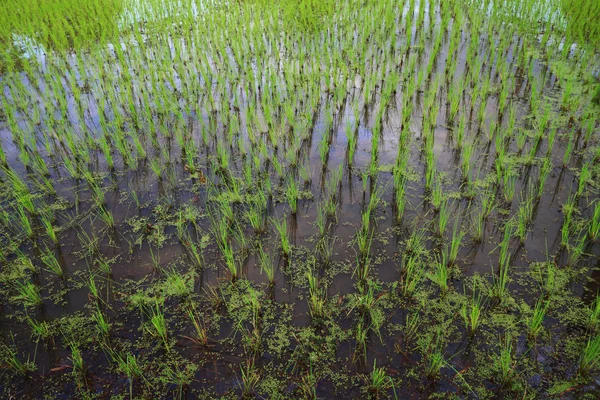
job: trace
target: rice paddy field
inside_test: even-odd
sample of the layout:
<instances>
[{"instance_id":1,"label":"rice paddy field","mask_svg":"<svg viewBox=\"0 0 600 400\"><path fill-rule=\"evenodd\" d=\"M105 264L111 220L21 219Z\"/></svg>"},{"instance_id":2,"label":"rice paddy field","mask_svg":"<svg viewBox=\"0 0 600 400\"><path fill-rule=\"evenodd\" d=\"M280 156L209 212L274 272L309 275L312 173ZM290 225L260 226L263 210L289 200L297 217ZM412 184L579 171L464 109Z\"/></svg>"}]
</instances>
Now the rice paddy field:
<instances>
[{"instance_id":1,"label":"rice paddy field","mask_svg":"<svg viewBox=\"0 0 600 400\"><path fill-rule=\"evenodd\" d=\"M595 0L237 0L1 0L0 27L0 398L8 399L537 399L541 398L596 399L600 397L600 4Z\"/></svg>"}]
</instances>

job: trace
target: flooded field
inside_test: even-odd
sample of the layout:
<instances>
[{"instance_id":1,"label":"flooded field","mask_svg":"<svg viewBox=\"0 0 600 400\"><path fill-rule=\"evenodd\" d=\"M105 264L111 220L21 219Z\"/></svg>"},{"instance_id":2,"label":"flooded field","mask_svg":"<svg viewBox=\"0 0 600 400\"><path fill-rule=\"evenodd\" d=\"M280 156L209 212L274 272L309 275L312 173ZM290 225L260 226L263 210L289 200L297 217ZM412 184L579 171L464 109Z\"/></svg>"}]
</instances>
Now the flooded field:
<instances>
[{"instance_id":1,"label":"flooded field","mask_svg":"<svg viewBox=\"0 0 600 400\"><path fill-rule=\"evenodd\" d=\"M600 41L599 4L594 0L421 1L213 0L24 0L5 4L0 20L0 397L8 399L340 399L477 399L600 398Z\"/></svg>"}]
</instances>

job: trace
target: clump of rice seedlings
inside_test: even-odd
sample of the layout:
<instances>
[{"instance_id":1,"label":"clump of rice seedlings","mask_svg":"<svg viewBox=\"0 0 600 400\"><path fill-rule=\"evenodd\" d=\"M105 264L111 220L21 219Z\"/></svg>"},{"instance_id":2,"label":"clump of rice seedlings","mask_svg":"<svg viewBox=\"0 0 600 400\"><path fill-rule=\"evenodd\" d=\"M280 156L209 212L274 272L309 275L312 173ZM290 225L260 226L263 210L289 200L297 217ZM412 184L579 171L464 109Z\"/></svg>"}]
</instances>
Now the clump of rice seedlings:
<instances>
[{"instance_id":1,"label":"clump of rice seedlings","mask_svg":"<svg viewBox=\"0 0 600 400\"><path fill-rule=\"evenodd\" d=\"M445 230L450 218L450 211L448 207L447 201L443 200L441 203L438 212L438 216L437 233L441 238L444 234Z\"/></svg>"},{"instance_id":2,"label":"clump of rice seedlings","mask_svg":"<svg viewBox=\"0 0 600 400\"><path fill-rule=\"evenodd\" d=\"M188 254L197 267L201 268L204 264L204 250L205 246L204 242L198 243L194 241L189 233L187 233L183 243L186 249Z\"/></svg>"},{"instance_id":3,"label":"clump of rice seedlings","mask_svg":"<svg viewBox=\"0 0 600 400\"><path fill-rule=\"evenodd\" d=\"M235 255L234 249L232 245L227 241L218 241L218 246L225 261L227 269L230 275L231 282L236 281L239 275L238 264Z\"/></svg>"},{"instance_id":4,"label":"clump of rice seedlings","mask_svg":"<svg viewBox=\"0 0 600 400\"><path fill-rule=\"evenodd\" d=\"M530 218L529 216L532 211L529 207L533 205L528 201L526 203L521 205L517 211L516 222L516 230L515 234L519 239L521 243L524 243L526 239L528 231L527 226L528 226L528 222Z\"/></svg>"},{"instance_id":5,"label":"clump of rice seedlings","mask_svg":"<svg viewBox=\"0 0 600 400\"><path fill-rule=\"evenodd\" d=\"M93 311L91 316L92 320L96 323L96 327L101 338L105 338L109 336L110 325L107 318L98 305L94 311Z\"/></svg>"},{"instance_id":6,"label":"clump of rice seedlings","mask_svg":"<svg viewBox=\"0 0 600 400\"><path fill-rule=\"evenodd\" d=\"M141 203L138 192L137 191L134 186L130 183L129 184L129 194L130 196L134 201L138 209L142 208L141 207Z\"/></svg>"},{"instance_id":7,"label":"clump of rice seedlings","mask_svg":"<svg viewBox=\"0 0 600 400\"><path fill-rule=\"evenodd\" d=\"M442 368L447 364L444 354L441 347L441 343L438 337L436 344L430 343L426 349L425 362L425 376L430 379L434 379L438 377Z\"/></svg>"},{"instance_id":8,"label":"clump of rice seedlings","mask_svg":"<svg viewBox=\"0 0 600 400\"><path fill-rule=\"evenodd\" d=\"M444 197L443 194L443 189L441 184L438 179L434 185L433 186L433 187L430 194L430 202L434 209L434 211L438 211L441 208Z\"/></svg>"},{"instance_id":9,"label":"clump of rice seedlings","mask_svg":"<svg viewBox=\"0 0 600 400\"><path fill-rule=\"evenodd\" d=\"M260 194L255 201L251 202L246 214L250 224L256 233L263 233L266 229L266 222L264 205L266 204L266 199L263 192L261 190Z\"/></svg>"},{"instance_id":10,"label":"clump of rice seedlings","mask_svg":"<svg viewBox=\"0 0 600 400\"><path fill-rule=\"evenodd\" d=\"M208 331L207 324L201 319L199 315L192 310L188 310L187 314L189 318L192 323L193 328L194 328L192 337L186 337L194 342L202 346L207 346L209 338L208 337Z\"/></svg>"},{"instance_id":11,"label":"clump of rice seedlings","mask_svg":"<svg viewBox=\"0 0 600 400\"><path fill-rule=\"evenodd\" d=\"M95 276L91 274L85 282L89 292L89 296L93 299L97 299L96 300L100 299L100 294L97 284L96 286Z\"/></svg>"},{"instance_id":12,"label":"clump of rice seedlings","mask_svg":"<svg viewBox=\"0 0 600 400\"><path fill-rule=\"evenodd\" d=\"M505 202L509 204L511 203L514 197L516 189L515 190L517 177L509 169L505 169L503 176L503 194Z\"/></svg>"},{"instance_id":13,"label":"clump of rice seedlings","mask_svg":"<svg viewBox=\"0 0 600 400\"><path fill-rule=\"evenodd\" d=\"M32 239L35 235L33 227L29 218L26 213L24 209L19 205L18 207L17 205L17 212L16 212L18 219L18 221L23 232L27 238Z\"/></svg>"},{"instance_id":14,"label":"clump of rice seedlings","mask_svg":"<svg viewBox=\"0 0 600 400\"><path fill-rule=\"evenodd\" d=\"M246 399L254 397L254 394L260 380L260 375L258 371L254 365L254 361L248 360L247 359L245 367L240 368L241 377L240 386L242 393L242 398Z\"/></svg>"},{"instance_id":15,"label":"clump of rice seedlings","mask_svg":"<svg viewBox=\"0 0 600 400\"><path fill-rule=\"evenodd\" d=\"M366 380L368 393L369 392L373 399L379 399L385 391L392 387L393 383L392 379L387 374L385 368L376 366L376 358L373 364L373 369L372 371Z\"/></svg>"},{"instance_id":16,"label":"clump of rice seedlings","mask_svg":"<svg viewBox=\"0 0 600 400\"><path fill-rule=\"evenodd\" d=\"M113 229L116 227L114 219L112 212L103 206L102 206L98 208L97 216L105 223L105 224L108 228Z\"/></svg>"},{"instance_id":17,"label":"clump of rice seedlings","mask_svg":"<svg viewBox=\"0 0 600 400\"><path fill-rule=\"evenodd\" d=\"M35 284L30 281L23 281L17 280L14 284L17 291L17 296L16 294L15 299L22 302L25 307L34 307L41 306L43 303L41 295L39 289Z\"/></svg>"},{"instance_id":18,"label":"clump of rice seedlings","mask_svg":"<svg viewBox=\"0 0 600 400\"><path fill-rule=\"evenodd\" d=\"M411 312L406 315L405 319L405 323L403 329L403 335L405 347L414 340L418 336L421 324L420 316L418 312Z\"/></svg>"},{"instance_id":19,"label":"clump of rice seedlings","mask_svg":"<svg viewBox=\"0 0 600 400\"><path fill-rule=\"evenodd\" d=\"M566 202L562 207L563 217L563 224L561 228L561 247L566 248L569 246L569 242L571 238L572 234L572 225L573 215L577 208L577 201L575 195L571 195Z\"/></svg>"},{"instance_id":20,"label":"clump of rice seedlings","mask_svg":"<svg viewBox=\"0 0 600 400\"><path fill-rule=\"evenodd\" d=\"M47 218L42 216L41 220L45 230L46 234L52 241L55 245L58 243L58 239L55 228L53 227L52 222Z\"/></svg>"},{"instance_id":21,"label":"clump of rice seedlings","mask_svg":"<svg viewBox=\"0 0 600 400\"><path fill-rule=\"evenodd\" d=\"M291 247L287 227L287 221L285 217L281 219L271 219L278 233L279 237L280 245L282 253L285 257L289 257L291 252Z\"/></svg>"},{"instance_id":22,"label":"clump of rice seedlings","mask_svg":"<svg viewBox=\"0 0 600 400\"><path fill-rule=\"evenodd\" d=\"M576 240L575 244L568 246L568 254L566 266L571 267L578 263L585 254L585 249L587 242L585 233L582 234L580 233Z\"/></svg>"},{"instance_id":23,"label":"clump of rice seedlings","mask_svg":"<svg viewBox=\"0 0 600 400\"><path fill-rule=\"evenodd\" d=\"M469 179L471 167L474 163L472 159L474 156L477 143L473 141L469 141L463 145L462 150L462 154L461 169L463 180L466 181Z\"/></svg>"},{"instance_id":24,"label":"clump of rice seedlings","mask_svg":"<svg viewBox=\"0 0 600 400\"><path fill-rule=\"evenodd\" d=\"M450 272L449 268L448 255L446 249L436 254L436 260L434 268L434 273L428 275L430 280L431 280L439 286L442 295L446 294L449 287L448 283Z\"/></svg>"},{"instance_id":25,"label":"clump of rice seedlings","mask_svg":"<svg viewBox=\"0 0 600 400\"><path fill-rule=\"evenodd\" d=\"M328 266L335 252L335 245L338 239L337 237L328 237L326 236L321 238L318 242L315 247L316 252L319 257L322 264Z\"/></svg>"},{"instance_id":26,"label":"clump of rice seedlings","mask_svg":"<svg viewBox=\"0 0 600 400\"><path fill-rule=\"evenodd\" d=\"M393 176L395 212L396 214L396 222L400 222L404 214L405 209L406 205L406 192L407 180L400 166L396 166L393 171Z\"/></svg>"},{"instance_id":27,"label":"clump of rice seedlings","mask_svg":"<svg viewBox=\"0 0 600 400\"><path fill-rule=\"evenodd\" d=\"M145 326L145 330L152 336L156 337L160 339L164 345L166 350L169 351L170 349L170 345L168 335L168 328L165 317L163 309L157 300L154 306L149 307L147 313L149 318L149 322Z\"/></svg>"},{"instance_id":28,"label":"clump of rice seedlings","mask_svg":"<svg viewBox=\"0 0 600 400\"><path fill-rule=\"evenodd\" d=\"M480 209L476 215L472 217L472 226L471 233L473 241L478 242L482 242L484 234L486 217L484 212Z\"/></svg>"},{"instance_id":29,"label":"clump of rice seedlings","mask_svg":"<svg viewBox=\"0 0 600 400\"><path fill-rule=\"evenodd\" d=\"M295 181L293 179L288 182L288 185L286 186L285 195L286 199L290 207L292 215L296 215L298 203L299 197L299 190L297 186Z\"/></svg>"},{"instance_id":30,"label":"clump of rice seedlings","mask_svg":"<svg viewBox=\"0 0 600 400\"><path fill-rule=\"evenodd\" d=\"M448 254L448 264L451 266L455 264L458 257L458 253L460 249L461 244L466 232L460 231L460 225L456 219L454 226L450 244L450 248Z\"/></svg>"},{"instance_id":31,"label":"clump of rice seedlings","mask_svg":"<svg viewBox=\"0 0 600 400\"><path fill-rule=\"evenodd\" d=\"M79 387L87 385L85 365L83 359L80 348L74 343L72 341L69 345L71 350L71 355L70 359L72 364L72 374L75 378Z\"/></svg>"},{"instance_id":32,"label":"clump of rice seedlings","mask_svg":"<svg viewBox=\"0 0 600 400\"><path fill-rule=\"evenodd\" d=\"M151 246L149 248L150 256L152 263L151 265L157 270L161 270L161 266L160 253L158 252L155 253Z\"/></svg>"},{"instance_id":33,"label":"clump of rice seedlings","mask_svg":"<svg viewBox=\"0 0 600 400\"><path fill-rule=\"evenodd\" d=\"M208 284L204 289L204 296L203 296L206 300L214 309L218 309L223 303L223 299L219 292L219 287L217 286Z\"/></svg>"},{"instance_id":34,"label":"clump of rice seedlings","mask_svg":"<svg viewBox=\"0 0 600 400\"><path fill-rule=\"evenodd\" d=\"M588 238L594 242L600 235L600 203L596 200L594 207L592 217L588 225Z\"/></svg>"},{"instance_id":35,"label":"clump of rice seedlings","mask_svg":"<svg viewBox=\"0 0 600 400\"><path fill-rule=\"evenodd\" d=\"M164 377L169 383L174 384L177 388L177 399L183 399L184 389L186 387L193 381L194 374L198 367L194 364L190 363L186 363L185 367L175 366L167 366L164 370Z\"/></svg>"},{"instance_id":36,"label":"clump of rice seedlings","mask_svg":"<svg viewBox=\"0 0 600 400\"><path fill-rule=\"evenodd\" d=\"M10 346L3 343L0 346L0 361L10 369L10 370L19 375L26 375L27 373L35 371L36 367L34 363L30 361L22 362L15 348L14 343L14 338L11 332L11 337L13 340L13 346Z\"/></svg>"},{"instance_id":37,"label":"clump of rice seedlings","mask_svg":"<svg viewBox=\"0 0 600 400\"><path fill-rule=\"evenodd\" d=\"M81 243L81 247L85 253L89 256L94 256L100 253L100 245L99 247L100 238L96 236L92 230L91 236L87 232L83 230L77 233L77 237L80 243Z\"/></svg>"},{"instance_id":38,"label":"clump of rice seedlings","mask_svg":"<svg viewBox=\"0 0 600 400\"><path fill-rule=\"evenodd\" d=\"M463 303L460 312L470 336L473 337L481 323L482 313L485 302L482 296L482 292L477 289L477 285L475 282L472 292L471 298Z\"/></svg>"},{"instance_id":39,"label":"clump of rice seedlings","mask_svg":"<svg viewBox=\"0 0 600 400\"><path fill-rule=\"evenodd\" d=\"M107 276L111 276L112 275L112 271L111 262L104 257L100 256L95 260L98 266L99 270L106 274Z\"/></svg>"},{"instance_id":40,"label":"clump of rice seedlings","mask_svg":"<svg viewBox=\"0 0 600 400\"><path fill-rule=\"evenodd\" d=\"M163 167L158 159L154 158L150 160L149 166L159 180L159 181L162 180L163 174Z\"/></svg>"},{"instance_id":41,"label":"clump of rice seedlings","mask_svg":"<svg viewBox=\"0 0 600 400\"><path fill-rule=\"evenodd\" d=\"M262 246L259 246L258 251L258 256L260 264L261 272L265 274L269 281L271 285L275 284L275 266L273 258L271 256L264 252Z\"/></svg>"},{"instance_id":42,"label":"clump of rice seedlings","mask_svg":"<svg viewBox=\"0 0 600 400\"><path fill-rule=\"evenodd\" d=\"M598 335L589 338L581 354L579 361L579 367L578 371L580 375L587 376L593 371L597 370L600 365L600 335Z\"/></svg>"},{"instance_id":43,"label":"clump of rice seedlings","mask_svg":"<svg viewBox=\"0 0 600 400\"><path fill-rule=\"evenodd\" d=\"M498 358L500 378L501 383L504 385L508 383L512 380L515 369L517 365L517 361L513 357L514 352L513 341L512 337L508 333L501 342L500 352Z\"/></svg>"},{"instance_id":44,"label":"clump of rice seedlings","mask_svg":"<svg viewBox=\"0 0 600 400\"><path fill-rule=\"evenodd\" d=\"M592 168L590 164L586 163L581 168L579 177L578 186L576 194L577 197L580 197L587 186L588 181L591 179L592 173Z\"/></svg>"},{"instance_id":45,"label":"clump of rice seedlings","mask_svg":"<svg viewBox=\"0 0 600 400\"><path fill-rule=\"evenodd\" d=\"M543 321L549 307L549 301L541 299L536 302L535 307L531 316L526 318L526 322L528 329L528 339L534 340L537 338L543 327Z\"/></svg>"},{"instance_id":46,"label":"clump of rice seedlings","mask_svg":"<svg viewBox=\"0 0 600 400\"><path fill-rule=\"evenodd\" d=\"M166 276L165 287L166 285L165 295L170 296L182 297L186 297L190 296L193 292L193 280L177 271L173 266L170 270L164 269L163 271Z\"/></svg>"},{"instance_id":47,"label":"clump of rice seedlings","mask_svg":"<svg viewBox=\"0 0 600 400\"><path fill-rule=\"evenodd\" d=\"M509 275L510 256L507 252L501 253L502 254L497 274L493 274L492 279L491 295L502 301L508 294L508 285L510 280Z\"/></svg>"},{"instance_id":48,"label":"clump of rice seedlings","mask_svg":"<svg viewBox=\"0 0 600 400\"><path fill-rule=\"evenodd\" d=\"M48 270L52 272L61 278L64 278L64 270L62 266L53 253L47 251L41 256L41 260L48 269Z\"/></svg>"},{"instance_id":49,"label":"clump of rice seedlings","mask_svg":"<svg viewBox=\"0 0 600 400\"><path fill-rule=\"evenodd\" d=\"M571 157L573 149L573 142L570 138L566 148L563 156L562 167L565 168L568 166L571 159ZM571 132L571 135L573 135L573 132Z\"/></svg>"},{"instance_id":50,"label":"clump of rice seedlings","mask_svg":"<svg viewBox=\"0 0 600 400\"><path fill-rule=\"evenodd\" d=\"M417 256L412 255L407 257L403 258L403 266L401 270L401 280L400 285L402 293L405 297L411 297L415 293L418 286L421 282L425 274L421 263Z\"/></svg>"},{"instance_id":51,"label":"clump of rice seedlings","mask_svg":"<svg viewBox=\"0 0 600 400\"><path fill-rule=\"evenodd\" d=\"M130 353L126 353L124 356L115 352L111 351L109 353L112 360L116 365L118 371L126 375L129 383L129 390L130 398L133 399L133 388L134 380L141 379L143 378L143 371L140 365L136 356Z\"/></svg>"},{"instance_id":52,"label":"clump of rice seedlings","mask_svg":"<svg viewBox=\"0 0 600 400\"><path fill-rule=\"evenodd\" d=\"M369 335L370 330L367 324L364 319L360 319L357 324L355 330L356 350L354 359L361 353L363 354L366 361L367 353L367 342Z\"/></svg>"},{"instance_id":53,"label":"clump of rice seedlings","mask_svg":"<svg viewBox=\"0 0 600 400\"><path fill-rule=\"evenodd\" d=\"M592 304L588 307L588 311L589 315L588 325L590 329L595 330L600 326L600 294L597 294L595 299Z\"/></svg>"},{"instance_id":54,"label":"clump of rice seedlings","mask_svg":"<svg viewBox=\"0 0 600 400\"><path fill-rule=\"evenodd\" d=\"M430 191L434 182L435 182L437 167L435 154L432 149L426 151L426 159L425 182L425 190Z\"/></svg>"},{"instance_id":55,"label":"clump of rice seedlings","mask_svg":"<svg viewBox=\"0 0 600 400\"><path fill-rule=\"evenodd\" d=\"M544 191L544 187L548 178L553 167L551 162L549 158L545 158L540 171L538 180L537 189L536 195L539 200L542 196Z\"/></svg>"},{"instance_id":56,"label":"clump of rice seedlings","mask_svg":"<svg viewBox=\"0 0 600 400\"><path fill-rule=\"evenodd\" d=\"M327 212L324 205L320 203L321 204L317 204L316 215L315 223L318 229L319 237L322 238L324 237L330 225L328 217Z\"/></svg>"},{"instance_id":57,"label":"clump of rice seedlings","mask_svg":"<svg viewBox=\"0 0 600 400\"><path fill-rule=\"evenodd\" d=\"M325 316L325 307L327 299L327 295L326 288L320 287L318 280L313 271L309 271L305 274L308 280L309 288L309 295L308 300L310 313L313 320L317 321L321 319Z\"/></svg>"},{"instance_id":58,"label":"clump of rice seedlings","mask_svg":"<svg viewBox=\"0 0 600 400\"><path fill-rule=\"evenodd\" d=\"M304 398L312 400L317 400L317 387L318 379L313 370L312 361L311 361L307 370L305 374L303 374L298 385L302 394L304 395Z\"/></svg>"},{"instance_id":59,"label":"clump of rice seedlings","mask_svg":"<svg viewBox=\"0 0 600 400\"><path fill-rule=\"evenodd\" d=\"M54 335L54 331L51 325L48 321L39 321L30 317L29 315L26 315L25 319L28 325L31 330L31 336L36 339L36 342L40 340L47 340L52 339Z\"/></svg>"}]
</instances>

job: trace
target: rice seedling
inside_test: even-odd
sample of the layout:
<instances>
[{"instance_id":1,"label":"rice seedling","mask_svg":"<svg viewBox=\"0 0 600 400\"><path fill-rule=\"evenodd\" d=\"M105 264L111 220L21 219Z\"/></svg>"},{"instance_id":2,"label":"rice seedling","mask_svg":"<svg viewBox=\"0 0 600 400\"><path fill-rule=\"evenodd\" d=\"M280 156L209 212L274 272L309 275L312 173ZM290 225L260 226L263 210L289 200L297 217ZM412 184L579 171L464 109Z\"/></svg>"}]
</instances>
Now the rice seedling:
<instances>
[{"instance_id":1,"label":"rice seedling","mask_svg":"<svg viewBox=\"0 0 600 400\"><path fill-rule=\"evenodd\" d=\"M207 324L202 320L198 314L191 310L189 310L187 314L191 322L194 329L193 332L193 336L189 338L199 345L203 346L207 346L209 338L208 337L208 331Z\"/></svg>"},{"instance_id":2,"label":"rice seedling","mask_svg":"<svg viewBox=\"0 0 600 400\"><path fill-rule=\"evenodd\" d=\"M298 203L299 197L299 190L294 180L290 180L286 186L285 195L291 210L292 215L296 215Z\"/></svg>"},{"instance_id":3,"label":"rice seedling","mask_svg":"<svg viewBox=\"0 0 600 400\"><path fill-rule=\"evenodd\" d=\"M58 239L55 228L53 226L51 221L46 218L42 218L42 223L44 227L47 236L51 239L54 244L58 244Z\"/></svg>"},{"instance_id":4,"label":"rice seedling","mask_svg":"<svg viewBox=\"0 0 600 400\"><path fill-rule=\"evenodd\" d=\"M579 361L579 367L578 372L582 375L587 375L593 371L597 369L600 364L600 335L598 335L589 338L581 354Z\"/></svg>"},{"instance_id":5,"label":"rice seedling","mask_svg":"<svg viewBox=\"0 0 600 400\"><path fill-rule=\"evenodd\" d=\"M410 297L414 294L425 275L422 266L420 262L416 256L409 256L403 260L403 264L401 272L401 288L402 292L405 297Z\"/></svg>"},{"instance_id":6,"label":"rice seedling","mask_svg":"<svg viewBox=\"0 0 600 400\"><path fill-rule=\"evenodd\" d=\"M98 210L97 216L102 220L107 227L113 229L116 227L113 215L111 211L104 207L99 207Z\"/></svg>"},{"instance_id":7,"label":"rice seedling","mask_svg":"<svg viewBox=\"0 0 600 400\"><path fill-rule=\"evenodd\" d=\"M437 233L440 237L443 236L450 218L450 211L448 207L447 201L443 201L440 205L438 212L438 216Z\"/></svg>"},{"instance_id":8,"label":"rice seedling","mask_svg":"<svg viewBox=\"0 0 600 400\"><path fill-rule=\"evenodd\" d=\"M481 323L482 315L483 308L485 304L485 300L482 297L482 291L477 289L477 284L475 283L472 290L472 294L471 299L469 299L462 304L462 308L460 309L460 313L465 323L465 325L471 337L475 334L478 328Z\"/></svg>"},{"instance_id":9,"label":"rice seedling","mask_svg":"<svg viewBox=\"0 0 600 400\"><path fill-rule=\"evenodd\" d=\"M588 225L588 236L590 240L595 241L600 235L600 206L598 202L595 202L593 213L590 221Z\"/></svg>"},{"instance_id":10,"label":"rice seedling","mask_svg":"<svg viewBox=\"0 0 600 400\"><path fill-rule=\"evenodd\" d=\"M52 252L46 251L41 257L41 259L44 264L48 269L48 270L52 272L61 278L65 277L64 276L64 270L61 264L56 258Z\"/></svg>"},{"instance_id":11,"label":"rice seedling","mask_svg":"<svg viewBox=\"0 0 600 400\"><path fill-rule=\"evenodd\" d=\"M376 358L373 363L373 369L368 378L365 380L367 384L367 388L373 399L377 399L390 388L392 387L393 383L391 379L387 374L385 368L376 366Z\"/></svg>"},{"instance_id":12,"label":"rice seedling","mask_svg":"<svg viewBox=\"0 0 600 400\"><path fill-rule=\"evenodd\" d=\"M14 298L19 301L26 307L32 307L41 306L43 303L39 288L35 284L30 281L22 281L18 280L14 282L14 283L17 294Z\"/></svg>"},{"instance_id":13,"label":"rice seedling","mask_svg":"<svg viewBox=\"0 0 600 400\"><path fill-rule=\"evenodd\" d=\"M517 366L517 360L514 359L514 348L513 341L512 337L508 334L504 335L504 340L500 340L501 345L498 359L499 367L500 379L502 384L504 385L508 383L512 380L514 372Z\"/></svg>"},{"instance_id":14,"label":"rice seedling","mask_svg":"<svg viewBox=\"0 0 600 400\"><path fill-rule=\"evenodd\" d=\"M429 279L438 285L443 296L448 290L449 286L448 281L450 272L448 266L449 265L447 252L445 249L440 253L436 254L435 271L431 274L429 274Z\"/></svg>"},{"instance_id":15,"label":"rice seedling","mask_svg":"<svg viewBox=\"0 0 600 400\"><path fill-rule=\"evenodd\" d=\"M197 370L197 366L190 364L186 364L185 367L180 366L176 365L172 367L167 365L164 371L164 377L170 384L174 384L177 388L177 399L184 399L184 390L193 380L194 374Z\"/></svg>"},{"instance_id":16,"label":"rice seedling","mask_svg":"<svg viewBox=\"0 0 600 400\"><path fill-rule=\"evenodd\" d=\"M536 339L543 327L543 321L549 307L549 302L544 300L538 300L533 310L533 314L527 318L526 323L528 327L528 337L532 340Z\"/></svg>"},{"instance_id":17,"label":"rice seedling","mask_svg":"<svg viewBox=\"0 0 600 400\"><path fill-rule=\"evenodd\" d=\"M584 232L584 234L579 234L575 243L567 248L568 254L566 267L572 267L578 263L585 254L585 250L587 242L586 236Z\"/></svg>"},{"instance_id":18,"label":"rice seedling","mask_svg":"<svg viewBox=\"0 0 600 400\"><path fill-rule=\"evenodd\" d=\"M34 236L34 230L29 218L24 210L21 206L18 206L17 211L17 217L19 218L20 226L22 230L26 237L32 239Z\"/></svg>"},{"instance_id":19,"label":"rice seedling","mask_svg":"<svg viewBox=\"0 0 600 400\"><path fill-rule=\"evenodd\" d=\"M91 314L92 319L96 324L97 329L100 337L103 338L109 337L110 325L105 315L98 306Z\"/></svg>"},{"instance_id":20,"label":"rice seedling","mask_svg":"<svg viewBox=\"0 0 600 400\"><path fill-rule=\"evenodd\" d=\"M229 272L231 281L236 281L239 275L238 263L236 259L232 245L227 241L219 241L218 245L225 262L228 272Z\"/></svg>"},{"instance_id":21,"label":"rice seedling","mask_svg":"<svg viewBox=\"0 0 600 400\"><path fill-rule=\"evenodd\" d=\"M163 308L157 300L154 306L150 306L146 311L149 321L145 327L145 330L152 336L159 338L167 351L171 350L170 349L170 344L168 334L168 328L165 317Z\"/></svg>"},{"instance_id":22,"label":"rice seedling","mask_svg":"<svg viewBox=\"0 0 600 400\"><path fill-rule=\"evenodd\" d=\"M274 225L278 234L280 243L281 250L284 256L289 257L291 252L291 247L288 234L287 222L285 218L280 219L272 219L272 222Z\"/></svg>"},{"instance_id":23,"label":"rice seedling","mask_svg":"<svg viewBox=\"0 0 600 400\"><path fill-rule=\"evenodd\" d=\"M242 391L242 398L249 398L253 397L257 386L260 381L260 375L255 366L253 361L247 360L245 367L240 368L241 379L239 383L240 387Z\"/></svg>"},{"instance_id":24,"label":"rice seedling","mask_svg":"<svg viewBox=\"0 0 600 400\"><path fill-rule=\"evenodd\" d=\"M138 359L135 355L127 352L124 356L118 353L114 352L109 352L112 362L116 364L118 371L126 375L129 385L129 394L131 399L133 399L133 388L134 380L143 379L143 372L142 368L139 364Z\"/></svg>"},{"instance_id":25,"label":"rice seedling","mask_svg":"<svg viewBox=\"0 0 600 400\"><path fill-rule=\"evenodd\" d=\"M433 379L439 376L441 369L446 366L447 362L443 353L439 339L435 344L430 344L431 348L427 350L425 369L424 373L429 379Z\"/></svg>"},{"instance_id":26,"label":"rice seedling","mask_svg":"<svg viewBox=\"0 0 600 400\"><path fill-rule=\"evenodd\" d=\"M74 375L77 382L78 386L87 386L86 371L81 351L75 343L71 342L70 345L71 355L70 360L72 364L72 375Z\"/></svg>"},{"instance_id":27,"label":"rice seedling","mask_svg":"<svg viewBox=\"0 0 600 400\"><path fill-rule=\"evenodd\" d=\"M268 254L264 252L262 246L259 246L258 251L258 256L260 263L261 273L264 272L271 285L275 284L275 266L273 258Z\"/></svg>"},{"instance_id":28,"label":"rice seedling","mask_svg":"<svg viewBox=\"0 0 600 400\"><path fill-rule=\"evenodd\" d=\"M326 289L320 286L317 278L312 271L309 271L305 274L308 280L309 288L309 296L308 298L310 313L313 320L317 321L321 319L325 316L325 309L327 298Z\"/></svg>"},{"instance_id":29,"label":"rice seedling","mask_svg":"<svg viewBox=\"0 0 600 400\"><path fill-rule=\"evenodd\" d=\"M508 285L510 281L509 272L510 256L506 253L501 253L505 254L501 259L499 266L498 273L492 276L492 282L491 295L496 298L502 300L508 295Z\"/></svg>"},{"instance_id":30,"label":"rice seedling","mask_svg":"<svg viewBox=\"0 0 600 400\"><path fill-rule=\"evenodd\" d=\"M54 331L51 325L48 321L39 321L30 317L28 314L25 318L27 324L31 330L31 334L32 338L35 338L36 342L40 340L48 340L52 339L54 335Z\"/></svg>"},{"instance_id":31,"label":"rice seedling","mask_svg":"<svg viewBox=\"0 0 600 400\"><path fill-rule=\"evenodd\" d=\"M13 340L13 346L6 345L4 343L0 345L0 358L5 365L12 371L19 375L26 375L27 373L35 371L35 364L29 360L26 362L22 362L14 346L14 338L11 332L11 336Z\"/></svg>"}]
</instances>

